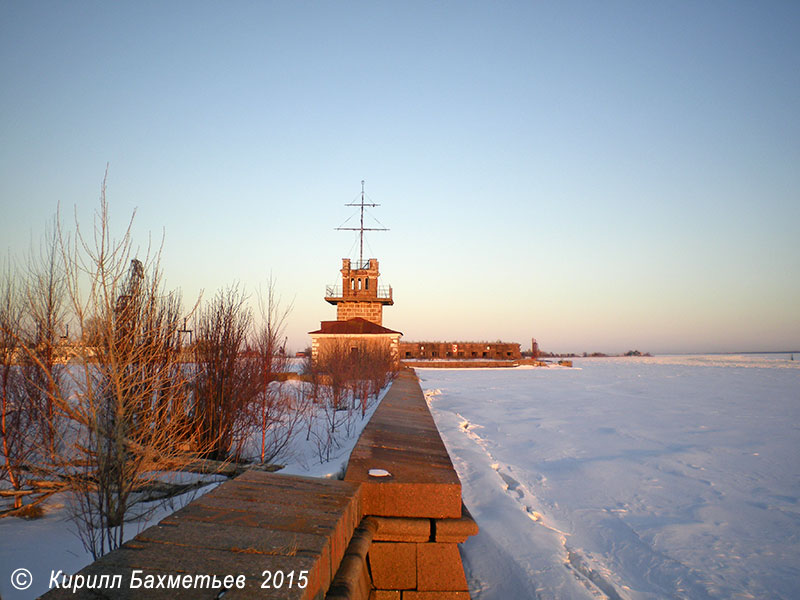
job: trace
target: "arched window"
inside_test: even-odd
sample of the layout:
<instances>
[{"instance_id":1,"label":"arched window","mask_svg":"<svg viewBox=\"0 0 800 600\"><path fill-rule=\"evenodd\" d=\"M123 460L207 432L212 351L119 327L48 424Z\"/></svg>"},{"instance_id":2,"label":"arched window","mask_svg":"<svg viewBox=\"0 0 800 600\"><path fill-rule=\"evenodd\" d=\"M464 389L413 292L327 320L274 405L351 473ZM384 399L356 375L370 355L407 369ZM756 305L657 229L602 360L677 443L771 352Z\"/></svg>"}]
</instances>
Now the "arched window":
<instances>
[{"instance_id":1,"label":"arched window","mask_svg":"<svg viewBox=\"0 0 800 600\"><path fill-rule=\"evenodd\" d=\"M365 289L368 290L369 290L369 278L366 278L365 281Z\"/></svg>"}]
</instances>

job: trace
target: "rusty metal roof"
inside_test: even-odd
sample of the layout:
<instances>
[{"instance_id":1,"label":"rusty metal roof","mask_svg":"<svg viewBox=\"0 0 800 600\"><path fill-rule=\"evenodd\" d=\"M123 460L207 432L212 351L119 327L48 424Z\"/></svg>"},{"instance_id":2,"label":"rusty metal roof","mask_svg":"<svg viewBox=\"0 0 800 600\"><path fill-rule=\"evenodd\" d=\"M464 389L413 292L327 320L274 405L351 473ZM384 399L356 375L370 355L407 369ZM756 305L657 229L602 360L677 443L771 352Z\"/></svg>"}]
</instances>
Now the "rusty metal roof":
<instances>
[{"instance_id":1,"label":"rusty metal roof","mask_svg":"<svg viewBox=\"0 0 800 600\"><path fill-rule=\"evenodd\" d=\"M401 332L389 329L360 317L356 317L343 321L322 321L320 329L308 333L310 334L398 334L402 335Z\"/></svg>"}]
</instances>

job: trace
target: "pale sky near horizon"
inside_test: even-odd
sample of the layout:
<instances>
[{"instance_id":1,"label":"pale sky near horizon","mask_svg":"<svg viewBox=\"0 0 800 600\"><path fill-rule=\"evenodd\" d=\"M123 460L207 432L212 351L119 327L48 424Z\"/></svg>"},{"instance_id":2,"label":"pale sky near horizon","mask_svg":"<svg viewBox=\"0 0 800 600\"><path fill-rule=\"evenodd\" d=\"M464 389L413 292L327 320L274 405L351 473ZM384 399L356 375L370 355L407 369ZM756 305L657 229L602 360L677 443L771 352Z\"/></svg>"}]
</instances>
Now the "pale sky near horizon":
<instances>
[{"instance_id":1,"label":"pale sky near horizon","mask_svg":"<svg viewBox=\"0 0 800 600\"><path fill-rule=\"evenodd\" d=\"M384 310L384 326L403 331L405 340L515 340L527 349L533 336L545 350L620 352L635 348L654 353L800 349L800 10L798 2L679 1L675 2L12 2L0 0L0 250L19 256L38 238L59 204L68 221L74 210L85 225L96 207L106 162L112 222L122 228L136 207L135 231L142 246L165 231L163 266L168 286L182 288L185 303L237 281L251 293L272 274L285 301L295 300L288 327L290 349L302 349L321 320L335 319L335 309L323 301L325 285L338 282L341 258L356 253L353 234L334 230L356 212L343 205L358 198L363 178L369 200L382 205L369 212L391 231L368 234L368 254L381 260L382 283L393 285L395 305Z\"/></svg>"}]
</instances>

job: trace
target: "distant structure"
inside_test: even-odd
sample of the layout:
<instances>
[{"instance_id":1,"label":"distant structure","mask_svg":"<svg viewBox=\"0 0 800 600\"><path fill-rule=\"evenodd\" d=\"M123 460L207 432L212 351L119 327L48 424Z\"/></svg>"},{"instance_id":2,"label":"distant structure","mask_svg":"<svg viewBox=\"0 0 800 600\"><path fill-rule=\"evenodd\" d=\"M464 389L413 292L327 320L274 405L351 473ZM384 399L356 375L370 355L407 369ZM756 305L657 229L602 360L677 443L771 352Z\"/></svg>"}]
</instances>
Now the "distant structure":
<instances>
[{"instance_id":1,"label":"distant structure","mask_svg":"<svg viewBox=\"0 0 800 600\"><path fill-rule=\"evenodd\" d=\"M532 337L531 350L531 357L535 359L539 357L540 353L540 351L538 343L536 339Z\"/></svg>"},{"instance_id":2,"label":"distant structure","mask_svg":"<svg viewBox=\"0 0 800 600\"><path fill-rule=\"evenodd\" d=\"M398 345L401 359L490 359L517 360L521 358L520 344L516 343L492 342L403 342Z\"/></svg>"},{"instance_id":3,"label":"distant structure","mask_svg":"<svg viewBox=\"0 0 800 600\"><path fill-rule=\"evenodd\" d=\"M310 332L312 340L312 361L316 362L326 354L334 350L355 353L373 350L388 350L396 362L399 358L398 345L402 333L383 327L383 307L393 305L392 286L380 286L379 281L380 274L378 260L374 258L363 259L364 231L386 231L386 228L369 228L364 226L364 207L374 207L380 205L365 201L364 180L362 183L360 202L345 204L360 208L360 227L340 227L336 230L359 231L359 259L342 258L341 285L326 286L325 300L337 308L336 321L322 321L320 329Z\"/></svg>"}]
</instances>

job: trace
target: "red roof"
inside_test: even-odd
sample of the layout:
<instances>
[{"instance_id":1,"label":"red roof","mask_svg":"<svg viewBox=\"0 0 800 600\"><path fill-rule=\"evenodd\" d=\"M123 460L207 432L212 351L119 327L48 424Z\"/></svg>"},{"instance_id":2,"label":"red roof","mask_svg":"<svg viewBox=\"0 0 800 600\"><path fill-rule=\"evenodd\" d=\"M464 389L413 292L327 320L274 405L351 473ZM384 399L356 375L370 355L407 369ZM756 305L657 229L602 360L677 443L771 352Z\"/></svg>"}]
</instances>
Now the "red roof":
<instances>
[{"instance_id":1,"label":"red roof","mask_svg":"<svg viewBox=\"0 0 800 600\"><path fill-rule=\"evenodd\" d=\"M356 317L345 321L323 321L319 330L309 332L309 334L398 334L402 335L401 332L386 328L360 317Z\"/></svg>"}]
</instances>

